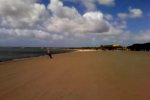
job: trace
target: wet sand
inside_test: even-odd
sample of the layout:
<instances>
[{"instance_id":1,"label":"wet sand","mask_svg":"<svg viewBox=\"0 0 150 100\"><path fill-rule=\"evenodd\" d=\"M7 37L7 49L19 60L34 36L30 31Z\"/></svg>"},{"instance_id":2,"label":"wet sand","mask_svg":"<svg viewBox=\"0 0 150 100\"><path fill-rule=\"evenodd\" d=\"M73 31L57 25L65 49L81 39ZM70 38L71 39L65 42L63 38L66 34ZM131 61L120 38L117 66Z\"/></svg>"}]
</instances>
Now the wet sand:
<instances>
[{"instance_id":1,"label":"wet sand","mask_svg":"<svg viewBox=\"0 0 150 100\"><path fill-rule=\"evenodd\" d=\"M50 60L48 56L38 57L15 61L11 61L0 63L0 100L150 100L150 52L127 52L111 51L113 52L107 51L93 51L89 52L77 52L60 54L54 56L54 59Z\"/></svg>"}]
</instances>

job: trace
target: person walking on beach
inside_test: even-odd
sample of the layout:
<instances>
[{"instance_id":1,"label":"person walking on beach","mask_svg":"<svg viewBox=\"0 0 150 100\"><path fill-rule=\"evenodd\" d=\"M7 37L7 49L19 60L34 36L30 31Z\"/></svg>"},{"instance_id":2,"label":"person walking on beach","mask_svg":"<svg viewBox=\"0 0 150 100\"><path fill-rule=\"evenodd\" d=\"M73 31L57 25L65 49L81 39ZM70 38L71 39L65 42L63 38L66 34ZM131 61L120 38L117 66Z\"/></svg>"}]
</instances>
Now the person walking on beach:
<instances>
[{"instance_id":1,"label":"person walking on beach","mask_svg":"<svg viewBox=\"0 0 150 100\"><path fill-rule=\"evenodd\" d=\"M47 53L51 60L53 58L52 55L52 54L48 48Z\"/></svg>"}]
</instances>

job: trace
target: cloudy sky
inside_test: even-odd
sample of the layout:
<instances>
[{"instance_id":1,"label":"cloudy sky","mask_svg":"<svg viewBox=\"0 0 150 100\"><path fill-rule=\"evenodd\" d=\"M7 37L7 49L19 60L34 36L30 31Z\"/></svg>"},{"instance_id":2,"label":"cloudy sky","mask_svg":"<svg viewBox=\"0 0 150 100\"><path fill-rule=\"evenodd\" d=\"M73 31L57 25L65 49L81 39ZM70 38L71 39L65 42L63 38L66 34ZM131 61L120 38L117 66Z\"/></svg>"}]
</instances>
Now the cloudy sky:
<instances>
[{"instance_id":1,"label":"cloudy sky","mask_svg":"<svg viewBox=\"0 0 150 100\"><path fill-rule=\"evenodd\" d=\"M133 43L137 43L150 42L150 0L0 0L0 46L97 46L103 44L119 43L123 45L128 45Z\"/></svg>"}]
</instances>

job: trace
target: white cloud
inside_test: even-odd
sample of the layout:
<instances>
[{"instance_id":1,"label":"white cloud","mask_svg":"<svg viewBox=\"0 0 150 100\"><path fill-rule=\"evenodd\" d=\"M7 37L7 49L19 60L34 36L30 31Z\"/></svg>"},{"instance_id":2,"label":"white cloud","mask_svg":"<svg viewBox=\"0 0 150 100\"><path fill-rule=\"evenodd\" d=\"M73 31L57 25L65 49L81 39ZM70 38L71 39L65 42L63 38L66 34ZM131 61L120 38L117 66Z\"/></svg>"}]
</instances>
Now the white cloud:
<instances>
[{"instance_id":1,"label":"white cloud","mask_svg":"<svg viewBox=\"0 0 150 100\"><path fill-rule=\"evenodd\" d=\"M127 13L118 13L118 17L122 19L131 18L139 18L143 16L143 11L141 9L135 8L129 8L129 12Z\"/></svg>"},{"instance_id":2,"label":"white cloud","mask_svg":"<svg viewBox=\"0 0 150 100\"><path fill-rule=\"evenodd\" d=\"M123 20L116 20L118 21L113 21L111 24L115 27L122 29L125 29L127 26L127 22Z\"/></svg>"},{"instance_id":3,"label":"white cloud","mask_svg":"<svg viewBox=\"0 0 150 100\"><path fill-rule=\"evenodd\" d=\"M122 19L128 18L129 15L126 13L118 13L118 17Z\"/></svg>"},{"instance_id":4,"label":"white cloud","mask_svg":"<svg viewBox=\"0 0 150 100\"><path fill-rule=\"evenodd\" d=\"M112 21L114 19L112 15L110 14L105 14L104 17L106 20Z\"/></svg>"},{"instance_id":5,"label":"white cloud","mask_svg":"<svg viewBox=\"0 0 150 100\"><path fill-rule=\"evenodd\" d=\"M122 34L121 32L120 36L118 35L119 38L116 38L121 42L122 40L122 44L124 41L124 43L130 45L128 43L132 44L135 43L142 43L149 42L150 40L150 30L147 30L139 31L135 33L136 32L126 31L122 30Z\"/></svg>"},{"instance_id":6,"label":"white cloud","mask_svg":"<svg viewBox=\"0 0 150 100\"><path fill-rule=\"evenodd\" d=\"M51 0L50 4L46 7L44 4L40 4L35 1L37 0L27 0L23 1L19 0L9 0L11 1L7 2L4 0L0 0L0 40L6 41L2 39L6 38L6 40L12 39L16 41L16 42L20 41L20 43L22 39L26 39L28 41L38 40L41 41L53 41L58 42L62 40L68 40L76 38L77 40L77 37L82 41L85 35L82 33L88 34L92 34L96 33L101 34L101 33L109 31L110 26L111 26L109 22L104 18L104 14L102 12L98 11L89 11L82 14L79 13L76 8L64 6L62 1L58 0ZM79 36L81 37L80 39Z\"/></svg>"},{"instance_id":7,"label":"white cloud","mask_svg":"<svg viewBox=\"0 0 150 100\"><path fill-rule=\"evenodd\" d=\"M99 43L103 41L101 40L116 41L121 41L127 39L125 40L131 39L127 36L133 36L128 33L128 35L124 35L128 32L124 31L125 27L126 29L126 22L124 21L114 21L114 19L112 15L108 14L104 14L100 11L94 11L95 7L95 3L103 4L108 6L113 5L115 0L80 0L89 10L84 13L85 14L80 14L78 10L74 7L69 7L65 6L61 0L51 0L50 4L46 7L44 4L40 4L35 1L37 0L9 0L9 2L6 2L6 0L0 0L0 45L1 45L8 42L14 44L12 45L19 43L22 45L28 41L33 42L33 40L36 45L39 45L37 43L41 44L45 44L49 45L50 44L71 44L69 45L79 44L77 45L83 44L83 45L87 43L90 44ZM124 15L120 15L120 16L124 16L124 18L134 18L141 17L143 12L139 9L135 9L129 8L129 13L125 13ZM139 33L139 36L135 36L135 39L140 41L149 40L148 35L149 37L149 33L148 30L145 34Z\"/></svg>"},{"instance_id":8,"label":"white cloud","mask_svg":"<svg viewBox=\"0 0 150 100\"><path fill-rule=\"evenodd\" d=\"M1 26L14 27L20 27L29 26L29 27L37 25L37 23L43 20L42 16L43 17L47 16L46 15L46 10L44 9L46 9L44 5L43 4L39 4L37 3L33 0L9 0L9 2L6 2L6 0L0 0L0 20Z\"/></svg>"},{"instance_id":9,"label":"white cloud","mask_svg":"<svg viewBox=\"0 0 150 100\"><path fill-rule=\"evenodd\" d=\"M74 8L73 7L71 8L64 6L62 2L58 0L51 0L51 2L48 7L48 9L52 12L52 16L44 23L45 27L50 31L59 33L63 32L64 33L99 33L104 32L109 30L109 26L108 22L104 19L103 14L103 13L99 11L93 12L86 12L86 13L82 15Z\"/></svg>"},{"instance_id":10,"label":"white cloud","mask_svg":"<svg viewBox=\"0 0 150 100\"><path fill-rule=\"evenodd\" d=\"M150 40L150 30L144 30L146 31L141 31L137 34L136 35L134 38L136 41L145 42L149 42Z\"/></svg>"},{"instance_id":11,"label":"white cloud","mask_svg":"<svg viewBox=\"0 0 150 100\"><path fill-rule=\"evenodd\" d=\"M130 17L135 18L137 18L142 17L143 13L141 9L133 8L134 9L130 8L129 7Z\"/></svg>"},{"instance_id":12,"label":"white cloud","mask_svg":"<svg viewBox=\"0 0 150 100\"><path fill-rule=\"evenodd\" d=\"M92 10L96 10L96 4L104 5L107 6L111 6L115 5L115 0L74 0L74 2L79 2L83 4L86 8L86 9L91 11ZM65 1L66 0L64 0L64 1Z\"/></svg>"},{"instance_id":13,"label":"white cloud","mask_svg":"<svg viewBox=\"0 0 150 100\"><path fill-rule=\"evenodd\" d=\"M88 11L95 10L96 10L95 0L90 0L84 1L86 0L81 0L82 3Z\"/></svg>"},{"instance_id":14,"label":"white cloud","mask_svg":"<svg viewBox=\"0 0 150 100\"><path fill-rule=\"evenodd\" d=\"M115 3L114 4L115 0L98 0L99 3L103 5L107 5L108 6L116 4Z\"/></svg>"},{"instance_id":15,"label":"white cloud","mask_svg":"<svg viewBox=\"0 0 150 100\"><path fill-rule=\"evenodd\" d=\"M63 4L64 3L59 0L51 0L50 5L49 3L48 8L52 13L53 15L61 18L67 18L71 19L77 17L81 16L80 15L76 9L74 7L70 8L63 5Z\"/></svg>"},{"instance_id":16,"label":"white cloud","mask_svg":"<svg viewBox=\"0 0 150 100\"><path fill-rule=\"evenodd\" d=\"M5 38L5 39L9 38L7 39L15 38L28 39L26 40L35 38L38 39L45 39L43 40L47 39L46 40L52 39L50 40L59 40L63 39L63 36L61 35L56 34L52 33L54 34L48 34L50 33L42 30L38 30L34 29L35 30L29 29L21 29L17 28L13 29L14 28L9 29L5 28L0 28L0 38Z\"/></svg>"}]
</instances>

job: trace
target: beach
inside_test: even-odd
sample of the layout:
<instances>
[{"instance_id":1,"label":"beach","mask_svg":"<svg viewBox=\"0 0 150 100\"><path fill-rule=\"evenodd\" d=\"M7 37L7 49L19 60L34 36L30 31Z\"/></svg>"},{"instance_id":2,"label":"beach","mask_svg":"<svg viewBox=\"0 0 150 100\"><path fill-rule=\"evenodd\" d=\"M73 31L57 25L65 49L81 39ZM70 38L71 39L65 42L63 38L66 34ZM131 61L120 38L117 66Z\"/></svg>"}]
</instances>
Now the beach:
<instances>
[{"instance_id":1,"label":"beach","mask_svg":"<svg viewBox=\"0 0 150 100\"><path fill-rule=\"evenodd\" d=\"M114 51L87 51L85 52L75 52L65 53L53 55L53 59L51 59L47 56L43 56L13 61L9 61L0 63L0 100L150 100L150 77L149 79L150 73L150 53L148 52Z\"/></svg>"}]
</instances>

